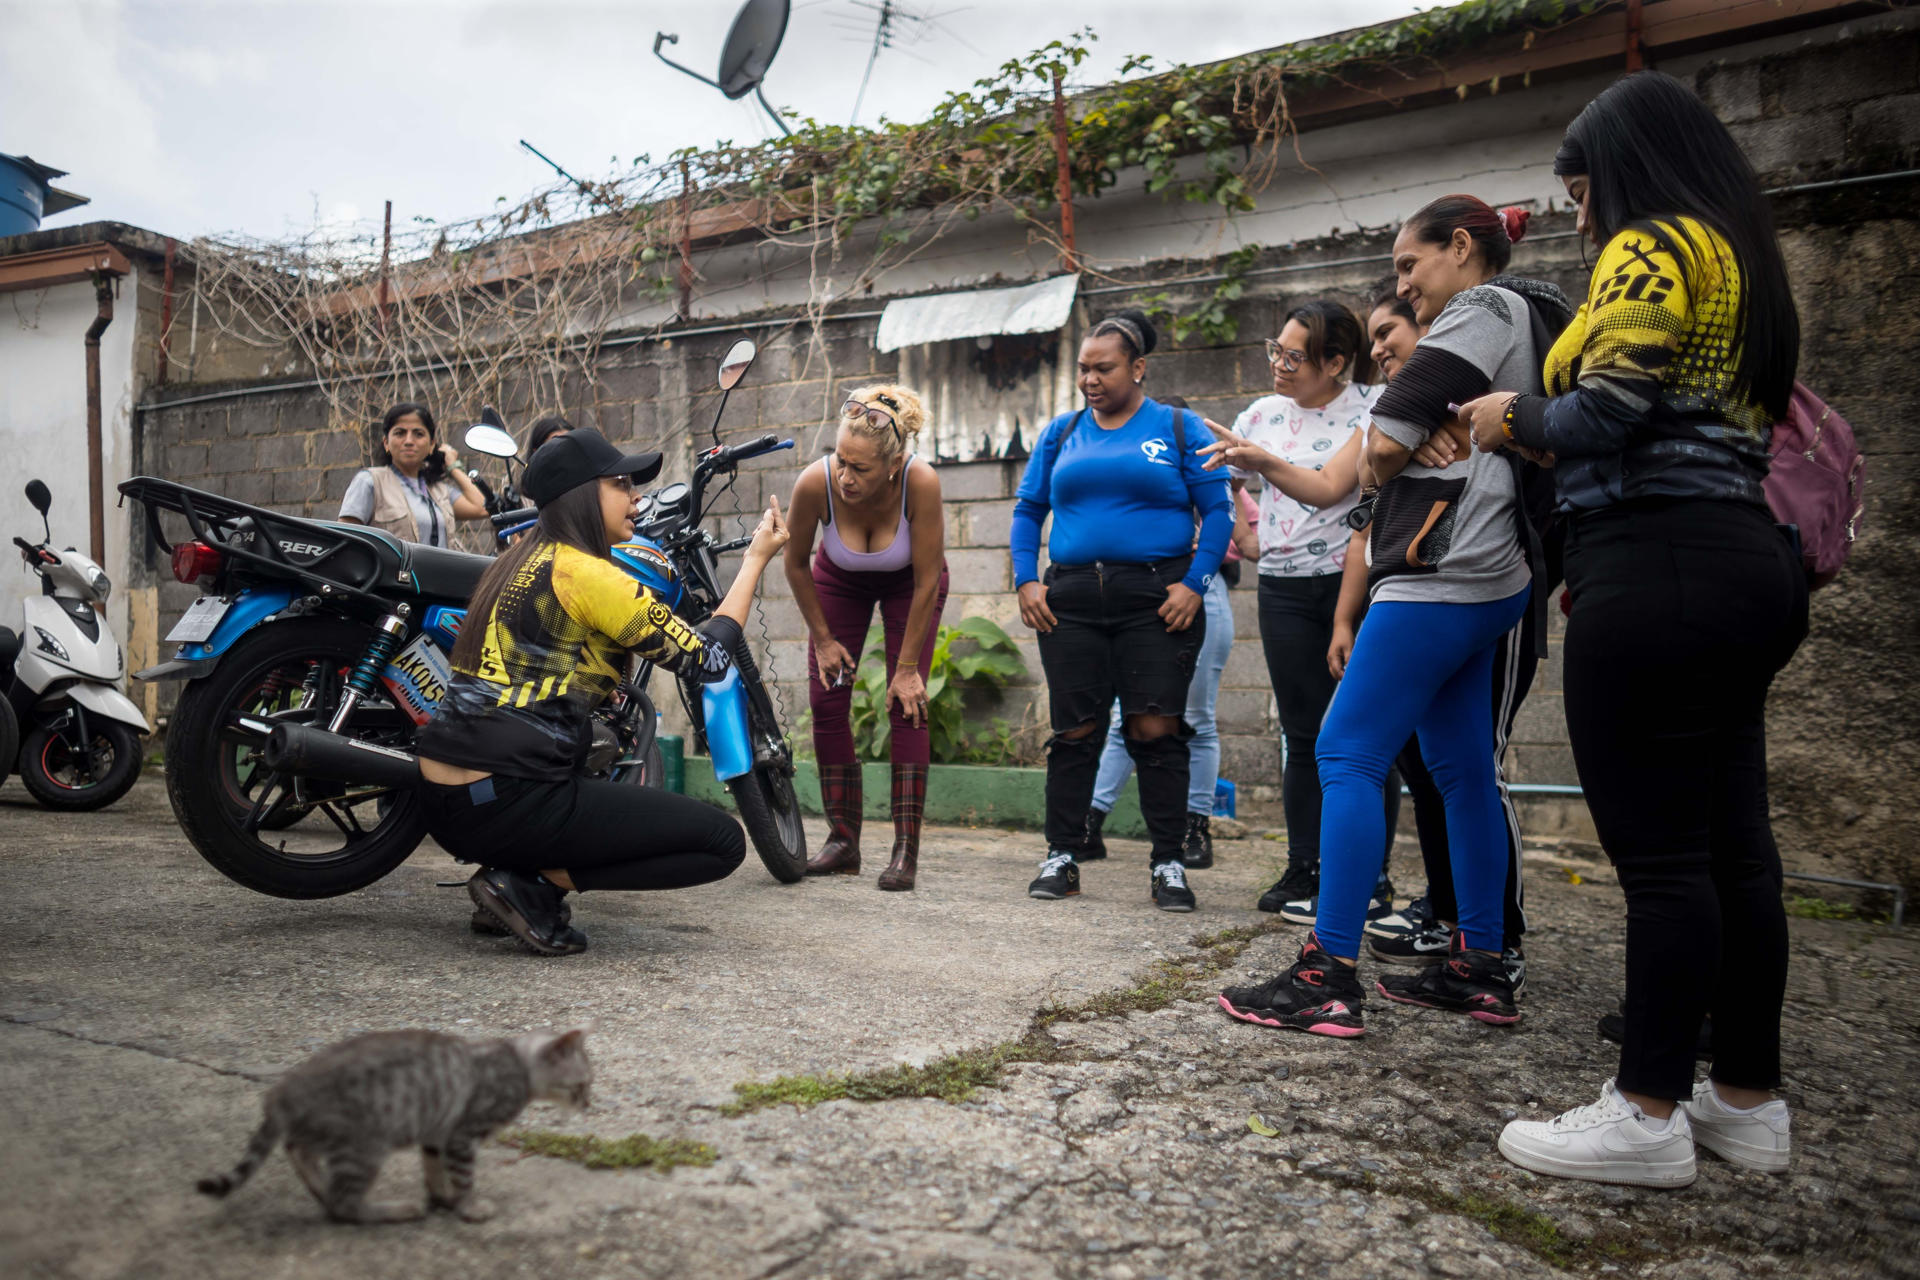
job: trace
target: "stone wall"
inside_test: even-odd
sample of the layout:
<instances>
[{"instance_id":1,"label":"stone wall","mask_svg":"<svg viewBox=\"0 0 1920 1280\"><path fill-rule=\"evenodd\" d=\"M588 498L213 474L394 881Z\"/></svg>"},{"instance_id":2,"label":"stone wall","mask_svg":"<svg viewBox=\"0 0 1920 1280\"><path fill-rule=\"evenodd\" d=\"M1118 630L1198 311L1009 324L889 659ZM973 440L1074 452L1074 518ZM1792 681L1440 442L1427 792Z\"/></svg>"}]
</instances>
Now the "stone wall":
<instances>
[{"instance_id":1,"label":"stone wall","mask_svg":"<svg viewBox=\"0 0 1920 1280\"><path fill-rule=\"evenodd\" d=\"M1920 377L1910 352L1920 335L1920 236L1912 212L1920 186L1910 178L1786 193L1775 202L1805 328L1802 376L1851 418L1872 461L1870 518L1846 575L1815 598L1812 638L1780 682L1770 708L1776 824L1790 866L1920 883L1920 844L1907 809L1920 756L1912 726L1920 588L1909 549L1920 530L1913 423L1920 420ZM608 345L593 379L540 389L530 382L493 391L516 426L556 410L617 440L668 453L667 477L684 476L713 416L712 373L721 350L743 333L762 343L761 359L728 405L722 438L735 440L771 431L794 436L799 448L747 464L714 521L725 537L744 531L770 492L786 497L797 471L831 444L826 422L849 388L897 373L898 357L874 350L872 319L827 323L818 342L786 318L747 319L724 332ZM1920 149L1920 35L1882 27L1869 38L1820 44L1702 70L1695 81L1775 186L1883 174L1912 166ZM144 428L147 470L288 510L331 516L353 470L366 463L366 438L325 428L325 407L315 393L280 392L149 411ZM1260 342L1295 302L1330 294L1357 305L1386 270L1390 236L1383 232L1266 251L1245 280L1237 344L1166 349L1151 361L1150 392L1185 395L1201 412L1224 422L1271 386ZM1001 699L979 699L976 715L1034 726L1040 667L1031 636L1016 621L1006 543L1017 461L942 463L952 588L946 620L977 614L1001 622L1020 642L1030 676ZM1277 786L1280 748L1249 587L1235 592L1236 641L1220 700L1224 774L1260 795ZM1560 705L1558 610L1553 610L1553 651L1519 720L1510 765L1519 782L1575 782ZM778 682L790 724L805 712L805 632L781 574L770 575L753 638ZM1584 296L1588 272L1568 216L1538 216L1513 268ZM464 424L479 407L474 391L446 379L416 388L448 424ZM1128 291L1105 288L1083 297L1083 309L1060 339L1066 353L1087 318L1127 304ZM163 583L163 627L192 593ZM1163 263L1141 275L1157 280L1186 273L1191 264ZM1204 287L1171 291L1175 303L1204 296Z\"/></svg>"}]
</instances>

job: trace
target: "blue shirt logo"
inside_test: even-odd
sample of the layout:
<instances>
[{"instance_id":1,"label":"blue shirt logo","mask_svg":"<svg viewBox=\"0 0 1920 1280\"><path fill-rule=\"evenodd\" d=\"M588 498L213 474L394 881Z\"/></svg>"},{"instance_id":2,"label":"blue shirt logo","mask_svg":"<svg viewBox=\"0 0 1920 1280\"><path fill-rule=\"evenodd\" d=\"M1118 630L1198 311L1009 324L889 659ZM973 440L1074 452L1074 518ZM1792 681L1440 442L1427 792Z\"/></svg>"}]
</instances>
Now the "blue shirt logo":
<instances>
[{"instance_id":1,"label":"blue shirt logo","mask_svg":"<svg viewBox=\"0 0 1920 1280\"><path fill-rule=\"evenodd\" d=\"M1142 442L1140 449L1150 461L1160 465L1176 465L1172 459L1163 456L1171 451L1171 445L1164 439L1155 438Z\"/></svg>"}]
</instances>

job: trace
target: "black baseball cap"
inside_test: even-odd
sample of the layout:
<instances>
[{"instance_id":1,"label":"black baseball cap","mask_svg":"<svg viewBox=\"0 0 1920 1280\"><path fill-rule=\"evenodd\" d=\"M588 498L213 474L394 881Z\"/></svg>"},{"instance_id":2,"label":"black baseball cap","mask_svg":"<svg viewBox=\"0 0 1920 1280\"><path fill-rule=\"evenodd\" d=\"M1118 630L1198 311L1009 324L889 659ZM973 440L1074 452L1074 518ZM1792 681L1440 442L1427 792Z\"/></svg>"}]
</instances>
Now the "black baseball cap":
<instances>
[{"instance_id":1,"label":"black baseball cap","mask_svg":"<svg viewBox=\"0 0 1920 1280\"><path fill-rule=\"evenodd\" d=\"M659 452L624 454L597 431L590 428L581 428L551 439L536 451L525 472L523 491L537 506L542 506L579 486L606 476L631 475L636 484L643 484L655 477L661 468L662 458Z\"/></svg>"}]
</instances>

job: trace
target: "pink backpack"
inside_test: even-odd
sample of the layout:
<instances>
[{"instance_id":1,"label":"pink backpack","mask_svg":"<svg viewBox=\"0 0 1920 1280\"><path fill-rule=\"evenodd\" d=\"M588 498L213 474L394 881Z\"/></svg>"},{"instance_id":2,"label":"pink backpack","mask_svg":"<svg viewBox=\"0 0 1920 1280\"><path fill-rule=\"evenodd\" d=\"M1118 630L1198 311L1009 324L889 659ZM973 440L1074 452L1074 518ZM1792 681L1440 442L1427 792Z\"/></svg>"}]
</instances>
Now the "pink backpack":
<instances>
[{"instance_id":1,"label":"pink backpack","mask_svg":"<svg viewBox=\"0 0 1920 1280\"><path fill-rule=\"evenodd\" d=\"M1856 538L1864 508L1864 457L1859 453L1850 424L1802 383L1795 383L1786 418L1775 425L1771 438L1771 467L1763 486L1770 507L1777 521L1798 526L1805 566L1812 588L1822 587L1838 576Z\"/></svg>"}]
</instances>

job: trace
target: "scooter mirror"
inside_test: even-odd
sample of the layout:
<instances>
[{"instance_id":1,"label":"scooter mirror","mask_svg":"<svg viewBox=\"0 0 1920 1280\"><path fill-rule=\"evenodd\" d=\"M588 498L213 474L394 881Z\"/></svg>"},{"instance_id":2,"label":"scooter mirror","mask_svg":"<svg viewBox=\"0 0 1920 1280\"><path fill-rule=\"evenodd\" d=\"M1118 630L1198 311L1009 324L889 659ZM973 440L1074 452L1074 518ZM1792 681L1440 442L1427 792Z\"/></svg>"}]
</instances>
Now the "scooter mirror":
<instances>
[{"instance_id":1,"label":"scooter mirror","mask_svg":"<svg viewBox=\"0 0 1920 1280\"><path fill-rule=\"evenodd\" d=\"M757 347L749 340L742 339L733 344L722 359L718 374L718 385L720 389L729 391L739 383L757 356Z\"/></svg>"},{"instance_id":2,"label":"scooter mirror","mask_svg":"<svg viewBox=\"0 0 1920 1280\"><path fill-rule=\"evenodd\" d=\"M44 517L48 515L51 505L51 494L46 484L37 478L29 481L25 487L25 495L30 504Z\"/></svg>"},{"instance_id":3,"label":"scooter mirror","mask_svg":"<svg viewBox=\"0 0 1920 1280\"><path fill-rule=\"evenodd\" d=\"M499 427L487 424L477 424L470 427L465 434L464 443L470 450L509 460L517 455L518 447L512 436Z\"/></svg>"}]
</instances>

